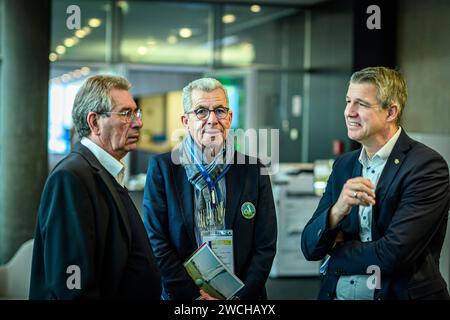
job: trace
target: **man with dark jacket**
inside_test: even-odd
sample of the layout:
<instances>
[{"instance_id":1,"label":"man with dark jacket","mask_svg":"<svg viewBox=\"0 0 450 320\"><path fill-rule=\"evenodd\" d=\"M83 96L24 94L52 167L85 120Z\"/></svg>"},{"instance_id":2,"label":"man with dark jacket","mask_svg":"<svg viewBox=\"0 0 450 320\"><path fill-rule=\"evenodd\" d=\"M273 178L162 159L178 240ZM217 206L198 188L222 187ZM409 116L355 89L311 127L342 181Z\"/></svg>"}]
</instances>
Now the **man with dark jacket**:
<instances>
[{"instance_id":1,"label":"man with dark jacket","mask_svg":"<svg viewBox=\"0 0 450 320\"><path fill-rule=\"evenodd\" d=\"M220 82L211 78L202 78L189 83L183 90L184 113L181 118L183 124L189 133L179 148L172 152L156 156L150 161L144 195L144 219L154 253L162 273L163 299L186 300L194 300L200 296L200 291L182 265L197 248L209 239L210 229L215 234L233 234L228 238L219 238L220 242L229 244L226 259L229 267L244 284L243 288L236 293L235 297L241 299L267 299L265 284L269 274L276 251L277 228L275 209L270 181L261 163L234 150L234 141L229 134L232 118L232 112L229 108L226 90ZM205 293L202 298L211 299Z\"/></svg>"},{"instance_id":2,"label":"man with dark jacket","mask_svg":"<svg viewBox=\"0 0 450 320\"><path fill-rule=\"evenodd\" d=\"M141 113L129 92L131 85L125 78L110 76L93 76L86 81L76 95L72 114L74 124L81 141L74 147L73 151L56 166L48 178L41 198L35 234L30 293L30 299L150 299L159 300L161 291L159 271L155 262L142 220L123 183L125 167L121 161L126 154L136 148L140 130L142 126Z\"/></svg>"},{"instance_id":3,"label":"man with dark jacket","mask_svg":"<svg viewBox=\"0 0 450 320\"><path fill-rule=\"evenodd\" d=\"M405 106L407 95L405 81L398 72L382 67L365 68L353 74L350 81L346 99L347 103L344 114L349 138L362 144L362 148L344 155L336 160L324 194L315 212L303 231L300 245L307 260L325 260L321 268L323 275L319 298L345 300L400 299L449 299L446 284L439 271L439 259L446 230L449 208L449 175L447 163L437 152L418 142L411 139L400 125L401 116Z\"/></svg>"}]
</instances>

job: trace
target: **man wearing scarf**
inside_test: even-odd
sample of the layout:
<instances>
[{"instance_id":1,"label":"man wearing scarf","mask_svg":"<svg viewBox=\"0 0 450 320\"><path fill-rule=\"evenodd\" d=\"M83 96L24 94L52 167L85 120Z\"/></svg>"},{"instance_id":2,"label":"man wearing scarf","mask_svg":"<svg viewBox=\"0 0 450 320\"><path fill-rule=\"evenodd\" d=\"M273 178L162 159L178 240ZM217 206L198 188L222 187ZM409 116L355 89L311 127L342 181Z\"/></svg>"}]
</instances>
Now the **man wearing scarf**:
<instances>
[{"instance_id":1,"label":"man wearing scarf","mask_svg":"<svg viewBox=\"0 0 450 320\"><path fill-rule=\"evenodd\" d=\"M264 167L259 161L235 151L233 137L229 132L233 115L229 108L226 90L219 81L211 78L202 78L192 82L183 89L183 101L184 113L181 118L183 124L189 133L178 148L169 153L156 156L150 160L144 195L144 221L155 257L162 273L163 299L178 300L194 300L200 296L199 289L184 268L183 264L205 241L204 235L211 231L232 231L232 271L244 283L244 287L235 294L236 299L267 299L265 283L269 274L276 251L277 225L272 191L269 177L262 174ZM209 299L208 295L202 293L204 298Z\"/></svg>"}]
</instances>

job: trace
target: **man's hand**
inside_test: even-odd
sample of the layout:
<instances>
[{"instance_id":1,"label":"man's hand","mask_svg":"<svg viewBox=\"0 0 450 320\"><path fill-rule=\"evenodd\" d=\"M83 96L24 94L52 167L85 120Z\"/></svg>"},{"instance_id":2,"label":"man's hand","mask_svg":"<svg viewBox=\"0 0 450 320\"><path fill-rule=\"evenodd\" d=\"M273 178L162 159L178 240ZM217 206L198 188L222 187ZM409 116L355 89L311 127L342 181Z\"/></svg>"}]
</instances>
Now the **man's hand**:
<instances>
[{"instance_id":1,"label":"man's hand","mask_svg":"<svg viewBox=\"0 0 450 320\"><path fill-rule=\"evenodd\" d=\"M330 228L334 228L344 217L350 213L352 207L356 205L370 206L375 204L375 198L376 196L374 192L375 187L369 179L361 177L355 177L347 181L343 187L340 195L336 203L331 209L329 217L329 222Z\"/></svg>"},{"instance_id":2,"label":"man's hand","mask_svg":"<svg viewBox=\"0 0 450 320\"><path fill-rule=\"evenodd\" d=\"M215 298L209 295L209 294L202 290L200 290L200 292L202 300L219 300Z\"/></svg>"}]
</instances>

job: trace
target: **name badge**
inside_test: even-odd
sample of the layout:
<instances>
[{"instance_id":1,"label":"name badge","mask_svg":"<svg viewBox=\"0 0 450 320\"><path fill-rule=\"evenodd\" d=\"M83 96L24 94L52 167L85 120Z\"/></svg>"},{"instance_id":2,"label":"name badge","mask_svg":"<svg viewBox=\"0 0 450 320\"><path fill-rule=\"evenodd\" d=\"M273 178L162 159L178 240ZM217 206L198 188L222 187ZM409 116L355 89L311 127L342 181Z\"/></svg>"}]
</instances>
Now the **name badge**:
<instances>
[{"instance_id":1,"label":"name badge","mask_svg":"<svg viewBox=\"0 0 450 320\"><path fill-rule=\"evenodd\" d=\"M203 243L207 243L212 250L231 272L234 273L234 268L233 245L233 231L230 229L225 229L223 230L214 230L202 231L201 234Z\"/></svg>"}]
</instances>

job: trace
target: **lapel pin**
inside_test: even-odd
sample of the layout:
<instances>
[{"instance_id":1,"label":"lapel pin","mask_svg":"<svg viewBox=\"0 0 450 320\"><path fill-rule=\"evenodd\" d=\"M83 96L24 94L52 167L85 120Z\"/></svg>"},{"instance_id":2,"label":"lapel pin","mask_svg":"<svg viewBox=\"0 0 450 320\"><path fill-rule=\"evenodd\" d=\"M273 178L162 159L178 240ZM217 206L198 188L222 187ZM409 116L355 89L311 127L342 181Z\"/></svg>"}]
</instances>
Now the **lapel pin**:
<instances>
[{"instance_id":1,"label":"lapel pin","mask_svg":"<svg viewBox=\"0 0 450 320\"><path fill-rule=\"evenodd\" d=\"M399 159L395 159L394 162L397 166L400 162Z\"/></svg>"},{"instance_id":2,"label":"lapel pin","mask_svg":"<svg viewBox=\"0 0 450 320\"><path fill-rule=\"evenodd\" d=\"M243 217L247 219L251 219L254 218L256 211L255 206L250 202L246 202L242 204L241 209L241 213Z\"/></svg>"}]
</instances>

